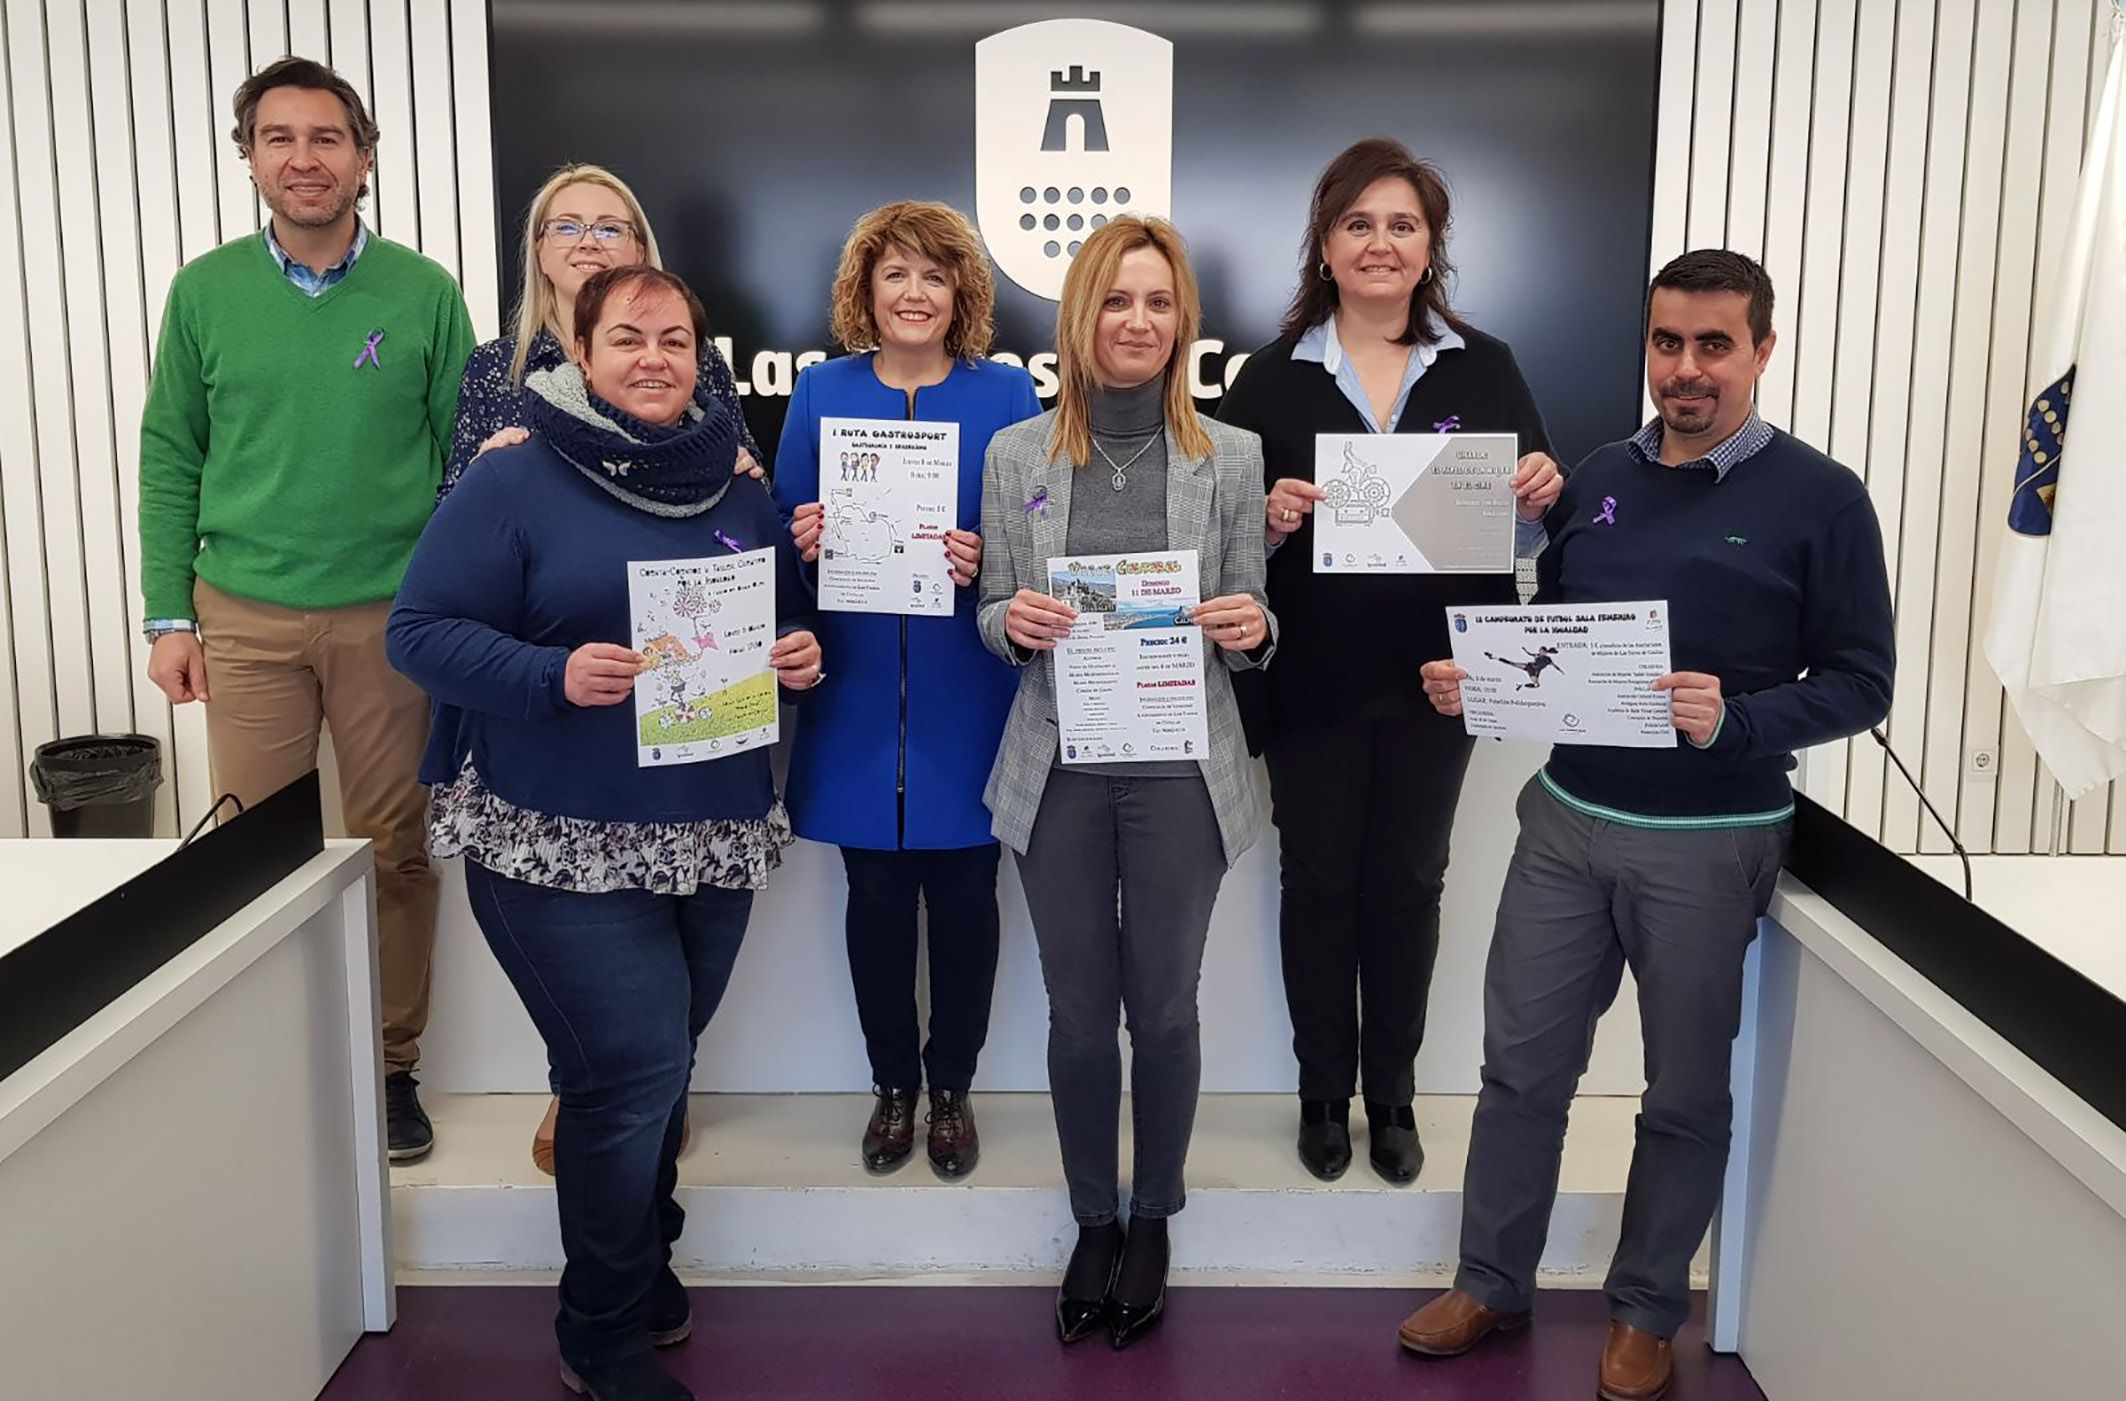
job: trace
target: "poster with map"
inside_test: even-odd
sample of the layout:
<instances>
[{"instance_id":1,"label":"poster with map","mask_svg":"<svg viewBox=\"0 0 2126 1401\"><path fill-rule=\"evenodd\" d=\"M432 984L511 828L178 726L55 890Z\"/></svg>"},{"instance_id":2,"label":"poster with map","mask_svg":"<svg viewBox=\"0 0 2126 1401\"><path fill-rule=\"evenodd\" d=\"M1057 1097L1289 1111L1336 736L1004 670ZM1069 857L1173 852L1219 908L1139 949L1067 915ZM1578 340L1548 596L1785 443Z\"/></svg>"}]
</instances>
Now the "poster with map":
<instances>
[{"instance_id":1,"label":"poster with map","mask_svg":"<svg viewBox=\"0 0 2126 1401\"><path fill-rule=\"evenodd\" d=\"M954 422L822 418L819 460L823 529L818 565L818 600L822 610L950 617L957 598L943 541L957 521L959 425Z\"/></svg>"},{"instance_id":2,"label":"poster with map","mask_svg":"<svg viewBox=\"0 0 2126 1401\"><path fill-rule=\"evenodd\" d=\"M628 566L632 646L644 659L634 690L638 767L703 762L773 745L779 737L777 682L767 663L776 628L774 550L766 549L699 559L633 562Z\"/></svg>"}]
</instances>

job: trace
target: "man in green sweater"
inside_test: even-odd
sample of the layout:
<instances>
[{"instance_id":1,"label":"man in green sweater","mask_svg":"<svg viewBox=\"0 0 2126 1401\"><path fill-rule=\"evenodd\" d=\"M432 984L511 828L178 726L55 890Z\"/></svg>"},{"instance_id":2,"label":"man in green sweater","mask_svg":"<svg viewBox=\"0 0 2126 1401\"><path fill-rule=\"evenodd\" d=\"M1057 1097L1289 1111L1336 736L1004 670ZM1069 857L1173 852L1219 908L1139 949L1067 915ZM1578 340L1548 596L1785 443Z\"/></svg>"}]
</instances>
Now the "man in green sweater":
<instances>
[{"instance_id":1,"label":"man in green sweater","mask_svg":"<svg viewBox=\"0 0 2126 1401\"><path fill-rule=\"evenodd\" d=\"M215 786L252 805L315 766L321 725L331 727L347 831L375 843L389 1156L416 1159L433 1145L412 1077L428 1009L437 891L425 844L426 796L415 777L429 719L425 697L387 664L382 639L391 601L430 511L451 436L461 370L474 341L468 314L452 276L416 252L368 233L356 213L373 165L377 129L356 91L324 64L288 57L251 76L236 92L234 138L273 217L262 231L242 236L187 264L171 283L142 425L140 535L150 678L174 704L204 702Z\"/></svg>"}]
</instances>

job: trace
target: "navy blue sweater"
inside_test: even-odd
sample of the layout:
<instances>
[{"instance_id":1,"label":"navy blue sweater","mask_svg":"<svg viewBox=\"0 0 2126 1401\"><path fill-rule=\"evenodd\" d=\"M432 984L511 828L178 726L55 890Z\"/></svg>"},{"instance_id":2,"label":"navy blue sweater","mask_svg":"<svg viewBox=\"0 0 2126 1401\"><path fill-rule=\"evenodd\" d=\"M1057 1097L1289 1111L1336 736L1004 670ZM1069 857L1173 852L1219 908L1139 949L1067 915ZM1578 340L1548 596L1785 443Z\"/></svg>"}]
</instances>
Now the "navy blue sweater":
<instances>
[{"instance_id":1,"label":"navy blue sweater","mask_svg":"<svg viewBox=\"0 0 2126 1401\"><path fill-rule=\"evenodd\" d=\"M696 764L638 768L633 703L579 708L564 697L563 670L572 650L591 641L629 645L628 564L775 546L778 634L809 626L812 600L799 578L795 552L763 484L736 477L712 510L682 520L652 515L617 500L560 456L537 433L527 443L480 456L441 505L418 543L387 626L388 659L438 703L439 713L420 777L429 784L454 778L468 754L488 788L512 804L541 813L601 821L638 822L762 818L775 800L769 754L759 749Z\"/></svg>"},{"instance_id":2,"label":"navy blue sweater","mask_svg":"<svg viewBox=\"0 0 2126 1401\"><path fill-rule=\"evenodd\" d=\"M1678 468L1647 461L1626 441L1599 448L1579 465L1545 522L1551 540L1538 561L1538 603L1588 603L1667 599L1671 610L1671 667L1719 677L1727 711L1712 744L1701 751L1679 733L1675 750L1557 745L1546 769L1556 786L1583 802L1659 818L1762 814L1790 806L1793 750L1860 733L1888 714L1894 665L1894 629L1879 526L1864 486L1851 471L1776 429L1771 444L1735 465L1721 481L1709 466ZM1602 522L1604 497L1614 497L1613 523Z\"/></svg>"}]
</instances>

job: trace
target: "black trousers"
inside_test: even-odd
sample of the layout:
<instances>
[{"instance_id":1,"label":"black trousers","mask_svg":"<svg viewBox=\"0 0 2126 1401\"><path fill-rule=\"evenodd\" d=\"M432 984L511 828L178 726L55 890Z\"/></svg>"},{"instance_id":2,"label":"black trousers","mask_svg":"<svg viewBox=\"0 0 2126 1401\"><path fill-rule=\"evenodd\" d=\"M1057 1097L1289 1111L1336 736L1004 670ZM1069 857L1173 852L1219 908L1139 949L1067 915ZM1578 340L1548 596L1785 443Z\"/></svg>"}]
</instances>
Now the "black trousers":
<instances>
[{"instance_id":1,"label":"black trousers","mask_svg":"<svg viewBox=\"0 0 2126 1401\"><path fill-rule=\"evenodd\" d=\"M1362 1081L1366 1100L1391 1105L1409 1104L1414 1097L1414 1062L1424 1035L1427 1002L1439 941L1439 909L1455 811L1473 743L1458 721L1427 714L1283 734L1265 750L1281 850L1280 944L1302 1099L1348 1100Z\"/></svg>"},{"instance_id":2,"label":"black trousers","mask_svg":"<svg viewBox=\"0 0 2126 1401\"><path fill-rule=\"evenodd\" d=\"M890 851L841 847L849 886L845 930L855 997L875 1085L912 1091L927 1082L931 1090L969 1090L980 1051L986 1040L999 949L999 916L995 889L1000 848L993 844L973 848ZM925 1046L915 998L919 901L928 908L929 1041Z\"/></svg>"}]
</instances>

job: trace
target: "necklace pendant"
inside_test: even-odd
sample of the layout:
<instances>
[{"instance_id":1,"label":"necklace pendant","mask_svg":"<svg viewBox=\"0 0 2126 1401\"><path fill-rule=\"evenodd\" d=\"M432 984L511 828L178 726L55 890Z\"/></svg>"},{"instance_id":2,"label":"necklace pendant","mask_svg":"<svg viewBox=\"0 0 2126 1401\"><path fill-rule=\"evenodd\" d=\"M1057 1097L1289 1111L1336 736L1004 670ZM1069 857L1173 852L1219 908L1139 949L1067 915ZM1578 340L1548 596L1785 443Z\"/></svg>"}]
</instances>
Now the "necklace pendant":
<instances>
[{"instance_id":1,"label":"necklace pendant","mask_svg":"<svg viewBox=\"0 0 2126 1401\"><path fill-rule=\"evenodd\" d=\"M1111 483L1112 489L1119 492L1126 488L1125 469L1117 468L1114 472Z\"/></svg>"}]
</instances>

